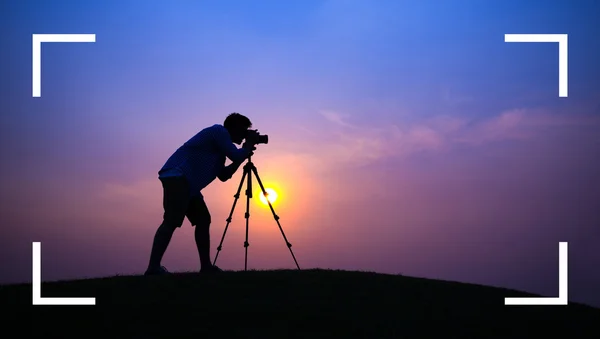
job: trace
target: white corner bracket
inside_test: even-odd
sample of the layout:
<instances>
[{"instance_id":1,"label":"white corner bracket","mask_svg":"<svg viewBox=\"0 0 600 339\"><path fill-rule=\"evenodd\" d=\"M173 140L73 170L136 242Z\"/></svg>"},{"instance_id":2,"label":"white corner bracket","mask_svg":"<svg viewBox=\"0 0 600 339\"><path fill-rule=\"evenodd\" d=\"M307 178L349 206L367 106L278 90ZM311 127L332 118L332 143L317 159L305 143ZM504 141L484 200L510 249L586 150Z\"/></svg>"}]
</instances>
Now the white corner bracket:
<instances>
[{"instance_id":1,"label":"white corner bracket","mask_svg":"<svg viewBox=\"0 0 600 339\"><path fill-rule=\"evenodd\" d=\"M33 268L32 275L32 285L33 295L32 304L35 305L95 305L95 298L45 298L41 297L41 242L33 242L32 255L33 258L32 263Z\"/></svg>"},{"instance_id":2,"label":"white corner bracket","mask_svg":"<svg viewBox=\"0 0 600 339\"><path fill-rule=\"evenodd\" d=\"M568 34L505 34L505 42L515 42L536 43L547 42L558 43L559 51L559 97L568 97Z\"/></svg>"},{"instance_id":3,"label":"white corner bracket","mask_svg":"<svg viewBox=\"0 0 600 339\"><path fill-rule=\"evenodd\" d=\"M32 97L41 97L41 46L42 42L96 42L96 34L32 34Z\"/></svg>"},{"instance_id":4,"label":"white corner bracket","mask_svg":"<svg viewBox=\"0 0 600 339\"><path fill-rule=\"evenodd\" d=\"M568 242L559 242L559 297L554 297L510 298L505 298L505 305L568 305Z\"/></svg>"}]
</instances>

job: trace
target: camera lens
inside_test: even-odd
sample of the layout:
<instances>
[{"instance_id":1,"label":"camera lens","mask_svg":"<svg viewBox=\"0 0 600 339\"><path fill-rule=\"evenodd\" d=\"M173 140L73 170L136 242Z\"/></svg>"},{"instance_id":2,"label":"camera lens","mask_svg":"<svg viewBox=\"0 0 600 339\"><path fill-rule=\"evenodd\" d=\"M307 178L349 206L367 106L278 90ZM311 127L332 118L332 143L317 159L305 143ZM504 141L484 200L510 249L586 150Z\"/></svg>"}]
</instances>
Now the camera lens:
<instances>
[{"instance_id":1,"label":"camera lens","mask_svg":"<svg viewBox=\"0 0 600 339\"><path fill-rule=\"evenodd\" d=\"M258 139L258 143L261 144L268 144L268 135L259 135Z\"/></svg>"}]
</instances>

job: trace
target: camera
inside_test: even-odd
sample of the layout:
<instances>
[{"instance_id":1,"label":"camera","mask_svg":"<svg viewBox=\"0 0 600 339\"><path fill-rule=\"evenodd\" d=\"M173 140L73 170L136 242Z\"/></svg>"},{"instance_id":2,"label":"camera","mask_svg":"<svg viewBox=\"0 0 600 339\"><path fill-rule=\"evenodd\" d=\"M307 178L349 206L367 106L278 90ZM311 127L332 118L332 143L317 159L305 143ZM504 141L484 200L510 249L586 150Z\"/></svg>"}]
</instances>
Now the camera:
<instances>
[{"instance_id":1,"label":"camera","mask_svg":"<svg viewBox=\"0 0 600 339\"><path fill-rule=\"evenodd\" d=\"M258 141L257 144L268 144L268 135L262 135L257 133L259 132L256 130L249 130L249 132L254 132L258 134Z\"/></svg>"}]
</instances>

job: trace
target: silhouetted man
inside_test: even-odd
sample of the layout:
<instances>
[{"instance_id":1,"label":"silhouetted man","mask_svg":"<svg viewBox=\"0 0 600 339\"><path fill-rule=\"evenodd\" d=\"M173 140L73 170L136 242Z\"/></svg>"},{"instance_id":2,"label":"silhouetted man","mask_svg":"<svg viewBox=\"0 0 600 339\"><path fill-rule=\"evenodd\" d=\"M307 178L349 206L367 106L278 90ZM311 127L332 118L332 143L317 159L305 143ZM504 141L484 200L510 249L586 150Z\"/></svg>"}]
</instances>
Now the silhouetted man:
<instances>
[{"instance_id":1,"label":"silhouetted man","mask_svg":"<svg viewBox=\"0 0 600 339\"><path fill-rule=\"evenodd\" d=\"M258 141L258 133L249 129L252 125L251 121L246 117L238 113L231 113L224 121L223 125L217 124L202 130L181 146L167 161L158 173L163 187L163 202L164 212L163 221L155 235L149 264L145 275L168 274L165 267L161 266L161 261L175 230L181 226L186 216L195 229L195 240L199 255L201 267L200 272L220 272L219 268L213 265L210 259L210 241L209 228L211 221L211 216L200 191L217 178L223 182L229 180L239 167L252 153ZM226 157L232 161L231 165L225 166ZM238 145L246 139L241 148L237 148L234 143Z\"/></svg>"}]
</instances>

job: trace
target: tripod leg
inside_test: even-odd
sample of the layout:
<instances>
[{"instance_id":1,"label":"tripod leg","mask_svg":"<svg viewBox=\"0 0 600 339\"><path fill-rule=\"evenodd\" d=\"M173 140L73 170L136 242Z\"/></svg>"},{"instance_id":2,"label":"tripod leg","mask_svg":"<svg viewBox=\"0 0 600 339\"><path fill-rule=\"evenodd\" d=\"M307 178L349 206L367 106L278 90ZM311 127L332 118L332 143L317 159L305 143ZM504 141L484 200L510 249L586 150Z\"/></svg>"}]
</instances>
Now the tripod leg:
<instances>
[{"instance_id":1,"label":"tripod leg","mask_svg":"<svg viewBox=\"0 0 600 339\"><path fill-rule=\"evenodd\" d=\"M218 247L217 248L217 252L215 255L214 262L213 260L213 265L215 265L220 251L221 251L225 236L229 226L232 220L232 216L234 212L236 205L240 195L241 189L243 185L245 178L250 172L245 170L244 171L239 186L235 195L234 196L235 198L231 209L228 218L226 219L227 223L224 230L223 234Z\"/></svg>"},{"instance_id":2,"label":"tripod leg","mask_svg":"<svg viewBox=\"0 0 600 339\"><path fill-rule=\"evenodd\" d=\"M246 194L247 198L246 203L246 211L245 215L246 221L245 240L244 244L245 250L245 266L244 270L247 271L248 253L249 242L248 241L249 231L250 205L250 201L252 197L252 173L249 166L248 169L248 176Z\"/></svg>"},{"instance_id":3,"label":"tripod leg","mask_svg":"<svg viewBox=\"0 0 600 339\"><path fill-rule=\"evenodd\" d=\"M268 199L266 199L270 208L271 211L285 241L288 248L297 267L299 271L301 269L300 268L293 252L291 248L293 246L292 245L288 240L279 221L279 217L275 212L273 207L271 203ZM267 193L258 174L256 167L253 166L252 169L262 191L266 198L267 194Z\"/></svg>"}]
</instances>

